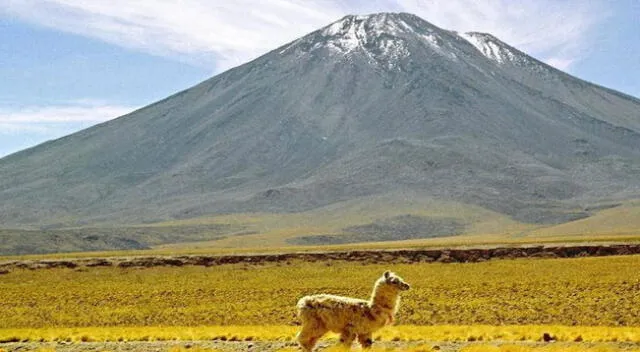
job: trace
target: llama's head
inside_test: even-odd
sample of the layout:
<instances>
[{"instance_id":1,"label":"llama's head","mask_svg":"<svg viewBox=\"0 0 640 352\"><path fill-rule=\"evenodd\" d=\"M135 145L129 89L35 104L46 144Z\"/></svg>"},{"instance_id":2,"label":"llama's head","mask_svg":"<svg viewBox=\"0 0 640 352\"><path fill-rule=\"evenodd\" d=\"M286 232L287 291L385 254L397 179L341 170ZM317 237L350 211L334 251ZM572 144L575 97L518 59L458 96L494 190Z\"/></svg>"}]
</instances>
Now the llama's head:
<instances>
[{"instance_id":1,"label":"llama's head","mask_svg":"<svg viewBox=\"0 0 640 352\"><path fill-rule=\"evenodd\" d=\"M379 280L383 282L387 285L396 289L400 291L405 291L410 289L410 285L407 283L400 277L394 273L390 271L385 271L383 275Z\"/></svg>"}]
</instances>

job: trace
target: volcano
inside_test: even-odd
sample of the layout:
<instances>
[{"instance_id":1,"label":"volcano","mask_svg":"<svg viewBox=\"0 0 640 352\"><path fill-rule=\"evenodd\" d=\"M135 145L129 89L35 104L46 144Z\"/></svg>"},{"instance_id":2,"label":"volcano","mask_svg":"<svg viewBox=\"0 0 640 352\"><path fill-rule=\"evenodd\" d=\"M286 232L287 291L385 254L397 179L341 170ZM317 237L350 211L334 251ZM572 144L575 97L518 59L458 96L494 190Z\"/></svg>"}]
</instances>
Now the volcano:
<instances>
[{"instance_id":1,"label":"volcano","mask_svg":"<svg viewBox=\"0 0 640 352\"><path fill-rule=\"evenodd\" d=\"M141 235L121 234L106 241L102 232L93 235L77 229L113 228L232 214L295 214L318 210L340 216L341 204L362 204L362 209L393 204L458 204L497 213L517 223L543 225L564 223L592 215L588 210L640 197L640 99L578 79L537 60L487 33L462 33L441 29L412 14L383 13L364 16L348 16L245 64L215 76L195 86L129 114L73 134L0 159L0 218L4 239L36 237L49 245L70 240L53 230L76 229L73 249L91 249L90 241L103 241L102 249L149 245ZM376 239L376 234L420 226L418 233L464 234L471 222L453 212L440 222L409 214L388 220L374 218L369 225L357 226L358 242ZM163 243L186 241L176 233L162 239ZM37 252L41 243L18 252ZM318 243L331 236L317 237ZM15 245L4 251L16 252Z\"/></svg>"}]
</instances>

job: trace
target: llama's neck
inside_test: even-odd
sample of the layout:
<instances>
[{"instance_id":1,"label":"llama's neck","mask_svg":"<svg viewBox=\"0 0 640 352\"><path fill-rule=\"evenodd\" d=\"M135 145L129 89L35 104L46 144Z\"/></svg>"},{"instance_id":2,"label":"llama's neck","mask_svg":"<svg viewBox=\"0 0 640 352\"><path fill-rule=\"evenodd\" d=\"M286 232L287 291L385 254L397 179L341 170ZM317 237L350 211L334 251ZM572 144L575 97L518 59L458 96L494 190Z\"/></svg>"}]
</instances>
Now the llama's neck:
<instances>
[{"instance_id":1,"label":"llama's neck","mask_svg":"<svg viewBox=\"0 0 640 352\"><path fill-rule=\"evenodd\" d=\"M371 306L377 310L381 312L387 313L391 315L395 314L398 306L399 300L399 294L398 290L383 283L379 282L374 286L370 301Z\"/></svg>"}]
</instances>

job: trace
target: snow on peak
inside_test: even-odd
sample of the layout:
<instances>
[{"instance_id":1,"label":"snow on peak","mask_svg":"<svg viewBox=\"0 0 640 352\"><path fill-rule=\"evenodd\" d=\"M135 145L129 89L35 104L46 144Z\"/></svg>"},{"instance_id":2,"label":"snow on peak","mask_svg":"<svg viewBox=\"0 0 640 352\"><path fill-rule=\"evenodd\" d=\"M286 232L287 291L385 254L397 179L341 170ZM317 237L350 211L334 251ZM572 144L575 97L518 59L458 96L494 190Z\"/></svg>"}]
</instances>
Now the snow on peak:
<instances>
[{"instance_id":1,"label":"snow on peak","mask_svg":"<svg viewBox=\"0 0 640 352\"><path fill-rule=\"evenodd\" d=\"M465 39L480 51L485 56L501 64L508 62L517 62L519 55L505 45L496 38L489 34L476 32L459 33L459 35Z\"/></svg>"},{"instance_id":2,"label":"snow on peak","mask_svg":"<svg viewBox=\"0 0 640 352\"><path fill-rule=\"evenodd\" d=\"M426 47L432 54L451 60L458 61L458 51L451 41L450 32L440 29L414 15L403 13L378 13L364 16L349 15L296 41L281 49L279 53L283 55L294 52L299 56L320 53L350 60L357 56L366 60L371 64L388 69L400 69L416 49L421 50Z\"/></svg>"},{"instance_id":3,"label":"snow on peak","mask_svg":"<svg viewBox=\"0 0 640 352\"><path fill-rule=\"evenodd\" d=\"M413 15L402 13L380 13L364 16L349 15L321 29L302 39L305 53L310 53L321 49L328 50L329 54L349 57L356 52L365 56L368 61L389 68L397 67L400 61L410 56L409 46L418 43L429 47L436 53L455 59L455 56L442 48L443 42L437 28ZM279 52L283 54L288 51L290 46Z\"/></svg>"},{"instance_id":4,"label":"snow on peak","mask_svg":"<svg viewBox=\"0 0 640 352\"><path fill-rule=\"evenodd\" d=\"M391 37L398 41L401 34L413 31L413 28L395 14L382 13L365 16L359 16L349 15L333 23L321 30L321 33L326 41L326 45L335 49L342 54L348 54L359 48L372 45L382 38L382 47L397 46L399 45L391 45L382 37Z\"/></svg>"},{"instance_id":5,"label":"snow on peak","mask_svg":"<svg viewBox=\"0 0 640 352\"><path fill-rule=\"evenodd\" d=\"M500 64L510 64L521 68L525 68L531 72L538 74L543 74L547 75L551 73L550 68L522 52L501 41L492 35L486 33L474 32L468 32L466 33L455 33L459 36L471 44L481 53L487 58Z\"/></svg>"}]
</instances>

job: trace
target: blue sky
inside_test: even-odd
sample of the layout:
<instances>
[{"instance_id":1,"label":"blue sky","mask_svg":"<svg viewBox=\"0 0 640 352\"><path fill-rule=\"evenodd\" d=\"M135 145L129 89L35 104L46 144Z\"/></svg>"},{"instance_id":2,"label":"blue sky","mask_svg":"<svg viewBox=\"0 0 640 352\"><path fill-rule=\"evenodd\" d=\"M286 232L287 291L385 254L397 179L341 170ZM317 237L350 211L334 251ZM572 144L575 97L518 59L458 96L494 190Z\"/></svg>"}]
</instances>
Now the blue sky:
<instances>
[{"instance_id":1,"label":"blue sky","mask_svg":"<svg viewBox=\"0 0 640 352\"><path fill-rule=\"evenodd\" d=\"M640 0L446 0L238 0L230 1L188 0L0 0L0 157L119 116L184 89L346 15L388 11L414 13L445 29L489 32L533 56L581 78L640 98Z\"/></svg>"}]
</instances>

